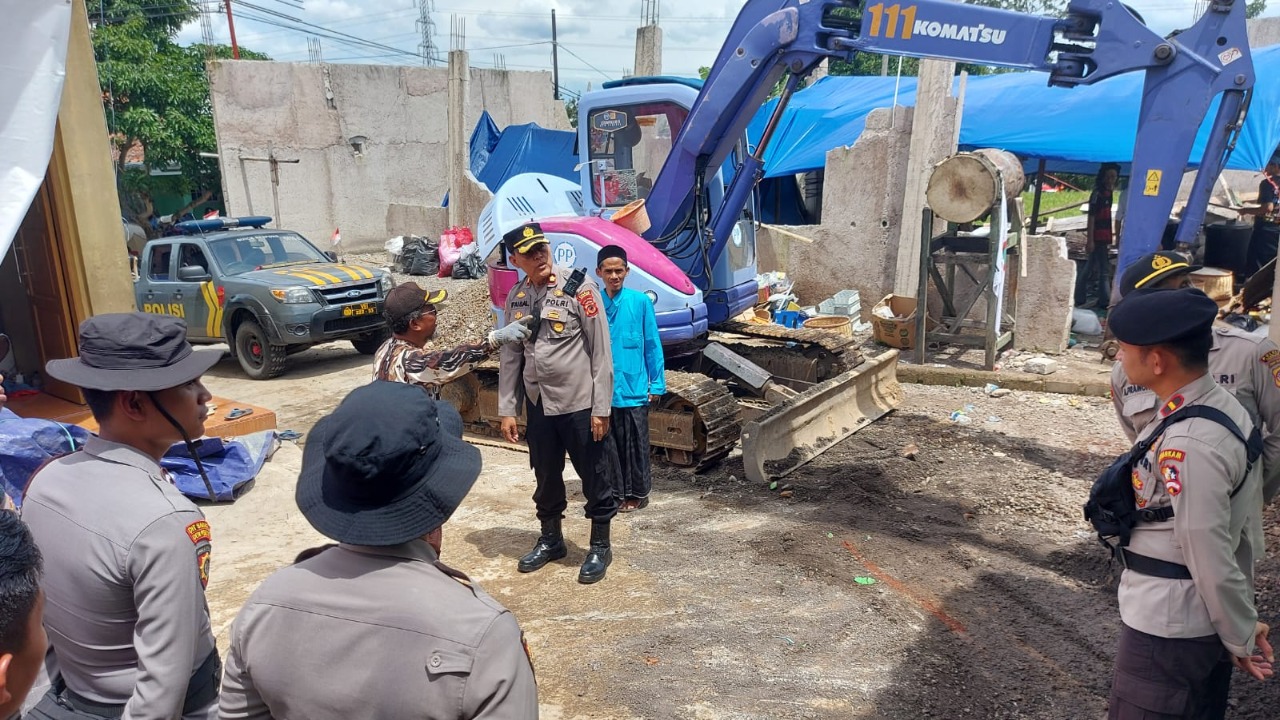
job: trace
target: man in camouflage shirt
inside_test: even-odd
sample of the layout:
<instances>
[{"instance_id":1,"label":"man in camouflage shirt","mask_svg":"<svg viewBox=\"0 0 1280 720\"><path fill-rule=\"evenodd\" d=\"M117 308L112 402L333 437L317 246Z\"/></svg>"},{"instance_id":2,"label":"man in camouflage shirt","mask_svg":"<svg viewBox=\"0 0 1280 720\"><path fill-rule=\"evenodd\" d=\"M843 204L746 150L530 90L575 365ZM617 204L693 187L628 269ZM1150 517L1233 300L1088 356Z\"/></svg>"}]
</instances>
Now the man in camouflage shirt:
<instances>
[{"instance_id":1,"label":"man in camouflage shirt","mask_svg":"<svg viewBox=\"0 0 1280 720\"><path fill-rule=\"evenodd\" d=\"M424 345L435 335L438 307L448 297L445 290L427 292L412 281L397 286L388 293L383 312L394 335L377 350L374 362L373 379L422 385L436 398L442 385L464 375L504 343L521 342L532 333L525 323L517 322L490 332L484 341L443 350L427 350Z\"/></svg>"}]
</instances>

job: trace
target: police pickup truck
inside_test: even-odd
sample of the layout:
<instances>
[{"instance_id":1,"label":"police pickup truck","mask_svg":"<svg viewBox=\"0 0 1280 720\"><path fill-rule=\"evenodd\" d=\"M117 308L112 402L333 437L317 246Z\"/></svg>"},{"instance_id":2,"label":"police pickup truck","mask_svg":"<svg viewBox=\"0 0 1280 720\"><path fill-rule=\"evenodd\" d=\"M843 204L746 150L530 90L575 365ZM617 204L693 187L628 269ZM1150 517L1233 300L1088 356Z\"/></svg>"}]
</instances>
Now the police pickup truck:
<instances>
[{"instance_id":1,"label":"police pickup truck","mask_svg":"<svg viewBox=\"0 0 1280 720\"><path fill-rule=\"evenodd\" d=\"M390 333L382 314L383 302L394 281L387 272L358 265L338 263L334 255L323 252L297 232L264 228L272 218L254 216L190 221L174 225L180 235L151 240L143 249L135 284L136 304L141 311L184 318L191 343L227 342L245 373L255 379L268 379L283 373L287 355L330 340L350 340L357 351L372 355Z\"/></svg>"}]
</instances>

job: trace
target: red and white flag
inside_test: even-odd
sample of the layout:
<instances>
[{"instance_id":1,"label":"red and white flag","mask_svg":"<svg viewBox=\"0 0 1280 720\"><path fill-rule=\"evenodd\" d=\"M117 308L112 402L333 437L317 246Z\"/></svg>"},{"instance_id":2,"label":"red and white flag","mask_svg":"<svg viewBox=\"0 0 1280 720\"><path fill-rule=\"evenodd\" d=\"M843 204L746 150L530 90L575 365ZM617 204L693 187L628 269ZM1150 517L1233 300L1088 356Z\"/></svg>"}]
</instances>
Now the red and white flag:
<instances>
[{"instance_id":1,"label":"red and white flag","mask_svg":"<svg viewBox=\"0 0 1280 720\"><path fill-rule=\"evenodd\" d=\"M340 228L335 228L334 232L331 239L331 244L336 247L340 244L341 240L340 232Z\"/></svg>"},{"instance_id":2,"label":"red and white flag","mask_svg":"<svg viewBox=\"0 0 1280 720\"><path fill-rule=\"evenodd\" d=\"M219 217L219 211L216 209L210 209L203 215L203 219L214 219Z\"/></svg>"}]
</instances>

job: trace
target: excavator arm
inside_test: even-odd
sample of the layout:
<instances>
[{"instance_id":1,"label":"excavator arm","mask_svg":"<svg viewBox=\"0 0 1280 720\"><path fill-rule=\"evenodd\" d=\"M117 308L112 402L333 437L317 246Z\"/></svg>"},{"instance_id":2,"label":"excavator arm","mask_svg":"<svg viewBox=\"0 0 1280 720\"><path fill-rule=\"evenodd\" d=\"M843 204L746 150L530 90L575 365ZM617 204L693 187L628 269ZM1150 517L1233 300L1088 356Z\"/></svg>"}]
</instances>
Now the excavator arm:
<instances>
[{"instance_id":1,"label":"excavator arm","mask_svg":"<svg viewBox=\"0 0 1280 720\"><path fill-rule=\"evenodd\" d=\"M744 159L704 237L711 264L718 259L763 170L763 156L789 98L804 77L826 58L850 60L860 52L932 58L1047 72L1049 84L1064 86L1086 85L1127 72L1146 72L1132 165L1133 190L1127 194L1125 234L1119 270L1158 247L1197 133L1217 96L1222 95L1177 238L1190 242L1201 224L1214 181L1223 169L1242 121L1254 75L1245 27L1245 0L1214 0L1193 27L1162 39L1125 7L1111 0L1073 0L1063 18L1044 17L942 0L921 0L888 3L883 0L748 0L735 22L646 202L652 227L644 236L653 242L680 232L694 215L695 189L726 160L751 118L785 74L783 93L755 150Z\"/></svg>"}]
</instances>

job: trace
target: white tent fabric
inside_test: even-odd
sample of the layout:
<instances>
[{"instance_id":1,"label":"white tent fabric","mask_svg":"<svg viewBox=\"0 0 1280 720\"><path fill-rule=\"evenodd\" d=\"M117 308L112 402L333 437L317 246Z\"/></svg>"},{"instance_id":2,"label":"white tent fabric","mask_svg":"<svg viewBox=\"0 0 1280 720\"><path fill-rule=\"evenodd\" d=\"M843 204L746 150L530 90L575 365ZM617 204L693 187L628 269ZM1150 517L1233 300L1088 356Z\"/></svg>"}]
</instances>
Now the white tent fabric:
<instances>
[{"instance_id":1,"label":"white tent fabric","mask_svg":"<svg viewBox=\"0 0 1280 720\"><path fill-rule=\"evenodd\" d=\"M68 39L73 3L69 0L3 0L4 21L0 23L0 259L6 256L15 235L44 177L52 151L56 122L65 76Z\"/></svg>"}]
</instances>

